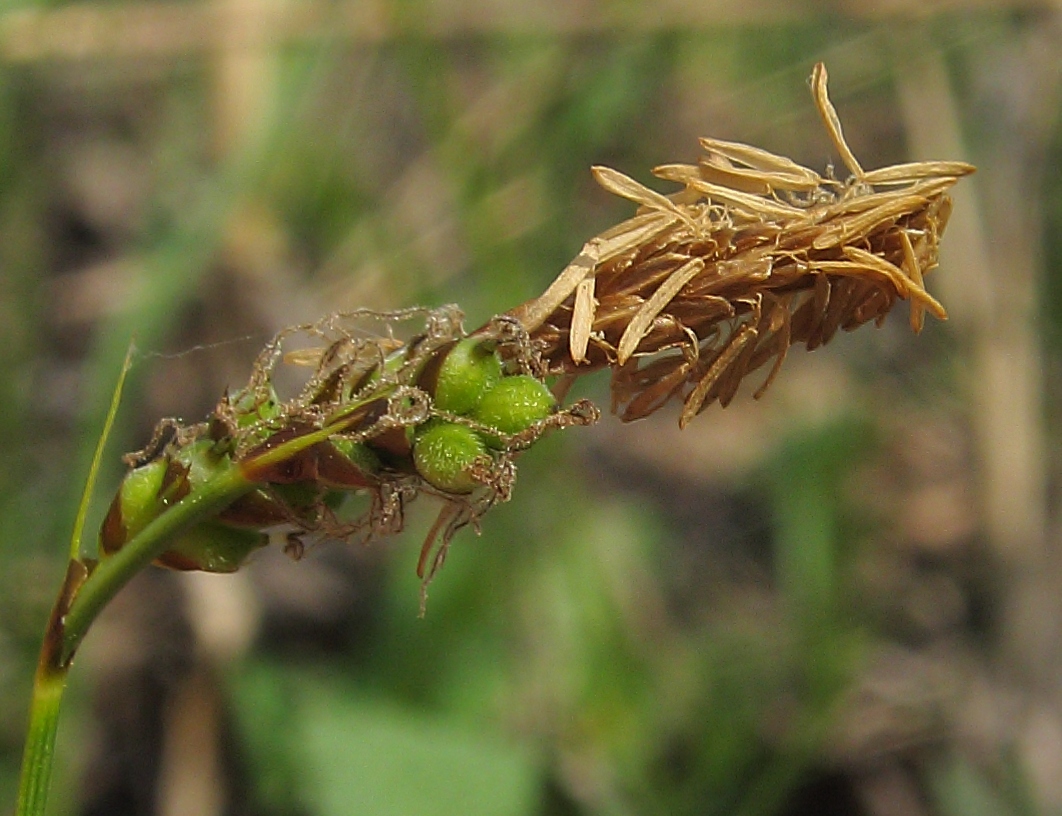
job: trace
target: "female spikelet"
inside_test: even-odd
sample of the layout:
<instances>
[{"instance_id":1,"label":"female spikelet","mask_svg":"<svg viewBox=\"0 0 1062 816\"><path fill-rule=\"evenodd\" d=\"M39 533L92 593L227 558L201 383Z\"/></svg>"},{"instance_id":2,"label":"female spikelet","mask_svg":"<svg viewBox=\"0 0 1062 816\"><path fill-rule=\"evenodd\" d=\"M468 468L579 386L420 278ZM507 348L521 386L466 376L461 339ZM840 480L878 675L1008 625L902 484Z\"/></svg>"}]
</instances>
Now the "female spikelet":
<instances>
[{"instance_id":1,"label":"female spikelet","mask_svg":"<svg viewBox=\"0 0 1062 816\"><path fill-rule=\"evenodd\" d=\"M872 320L879 324L898 299L909 301L911 329L920 332L926 312L944 320L944 307L924 289L923 276L937 265L938 244L951 210L948 188L975 168L962 162L918 162L865 171L849 149L827 92L827 70L819 63L811 76L812 96L828 133L851 176L845 181L823 176L788 159L747 145L702 137L704 154L697 165L669 164L654 168L654 175L685 187L666 197L607 167L593 167L595 178L607 190L641 205L637 215L592 239L542 296L511 311L537 343L550 371L571 378L602 367L612 367L612 408L625 421L646 417L674 397L682 398L681 427L716 399L726 407L744 377L773 359L773 364L754 396L759 397L772 382L791 344L802 343L810 350L828 341L840 327L848 331Z\"/></svg>"}]
</instances>

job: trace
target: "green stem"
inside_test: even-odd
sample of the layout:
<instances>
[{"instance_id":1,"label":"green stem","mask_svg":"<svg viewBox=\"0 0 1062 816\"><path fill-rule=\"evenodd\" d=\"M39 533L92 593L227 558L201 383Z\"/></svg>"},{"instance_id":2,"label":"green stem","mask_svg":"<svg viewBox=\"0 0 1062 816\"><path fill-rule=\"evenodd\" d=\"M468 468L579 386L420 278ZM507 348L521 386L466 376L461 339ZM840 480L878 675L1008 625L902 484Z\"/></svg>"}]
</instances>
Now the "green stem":
<instances>
[{"instance_id":1,"label":"green stem","mask_svg":"<svg viewBox=\"0 0 1062 816\"><path fill-rule=\"evenodd\" d=\"M117 552L98 564L89 574L81 560L72 560L44 639L35 680L16 811L17 816L43 816L54 759L54 750L60 705L71 660L82 639L101 610L133 576L163 552L174 535L213 515L253 488L255 483L247 478L237 464L231 464L154 520Z\"/></svg>"},{"instance_id":2,"label":"green stem","mask_svg":"<svg viewBox=\"0 0 1062 816\"><path fill-rule=\"evenodd\" d=\"M248 479L238 465L230 464L151 522L119 550L99 563L77 591L65 616L59 662L62 667L68 664L89 627L102 609L135 574L164 552L175 534L209 518L255 487L256 483Z\"/></svg>"},{"instance_id":3,"label":"green stem","mask_svg":"<svg viewBox=\"0 0 1062 816\"><path fill-rule=\"evenodd\" d=\"M61 702L67 679L67 669L51 670L42 665L36 675L31 703L29 727L24 750L16 816L43 816L53 766L55 741Z\"/></svg>"}]
</instances>

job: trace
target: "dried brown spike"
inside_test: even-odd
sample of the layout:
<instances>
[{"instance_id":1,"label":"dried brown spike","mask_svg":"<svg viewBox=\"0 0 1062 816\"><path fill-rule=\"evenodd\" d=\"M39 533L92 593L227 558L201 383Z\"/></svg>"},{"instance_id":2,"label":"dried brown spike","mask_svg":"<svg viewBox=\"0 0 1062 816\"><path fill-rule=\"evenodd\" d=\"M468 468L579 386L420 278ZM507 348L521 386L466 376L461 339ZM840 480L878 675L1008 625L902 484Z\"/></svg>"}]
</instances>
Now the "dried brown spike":
<instances>
[{"instance_id":1,"label":"dried brown spike","mask_svg":"<svg viewBox=\"0 0 1062 816\"><path fill-rule=\"evenodd\" d=\"M640 213L592 239L542 296L508 313L522 324L538 347L549 372L570 378L604 367L613 367L613 409L626 421L645 417L676 396L683 401L682 425L714 401L728 404L745 376L774 360L755 397L759 398L773 380L791 344L802 343L810 350L828 341L839 329L850 330L871 321L879 324L898 299L910 301L912 330L920 331L926 313L945 320L945 309L924 287L924 275L936 266L938 245L952 205L946 191L974 167L957 161L914 162L865 172L845 141L840 121L827 93L827 72L820 63L811 74L812 97L829 137L852 177L841 183L781 156L740 143L703 138L704 157L696 164L661 164L653 173L684 187L667 197L616 171L594 166L593 175L606 190L639 204Z\"/></svg>"}]
</instances>

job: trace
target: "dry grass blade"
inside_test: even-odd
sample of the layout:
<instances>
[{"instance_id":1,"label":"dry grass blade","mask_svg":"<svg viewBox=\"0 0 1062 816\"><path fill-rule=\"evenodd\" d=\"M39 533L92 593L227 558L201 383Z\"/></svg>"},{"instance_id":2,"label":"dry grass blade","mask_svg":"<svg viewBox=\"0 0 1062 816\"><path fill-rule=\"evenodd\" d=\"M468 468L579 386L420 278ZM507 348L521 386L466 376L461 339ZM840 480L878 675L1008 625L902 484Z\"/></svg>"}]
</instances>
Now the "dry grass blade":
<instances>
[{"instance_id":1,"label":"dry grass blade","mask_svg":"<svg viewBox=\"0 0 1062 816\"><path fill-rule=\"evenodd\" d=\"M604 188L641 206L639 214L594 238L544 295L510 312L530 334L548 371L570 378L604 367L613 368L613 409L626 421L647 416L674 397L683 400L682 425L714 401L729 403L744 377L773 361L755 396L759 397L773 380L791 344L803 344L810 350L828 341L839 329L850 330L869 322L880 323L898 300L909 301L911 329L921 331L926 313L944 320L945 308L925 290L924 276L936 266L939 241L951 212L950 187L975 168L957 161L916 162L865 171L846 144L838 115L828 97L826 68L817 64L811 78L812 97L830 139L852 176L846 182L825 177L784 157L748 145L707 138L700 139L705 154L697 164L660 164L653 173L683 188L667 197L616 171L595 166L593 175Z\"/></svg>"},{"instance_id":2,"label":"dry grass blade","mask_svg":"<svg viewBox=\"0 0 1062 816\"><path fill-rule=\"evenodd\" d=\"M924 290L924 284L920 267L911 241L906 232L902 232L901 236L904 252L904 263L903 268L911 278L913 282L918 289ZM919 334L924 324L924 307L920 304L912 302L910 317L910 324L913 331ZM939 318L941 313L935 313ZM939 312L943 312L942 305Z\"/></svg>"},{"instance_id":3,"label":"dry grass blade","mask_svg":"<svg viewBox=\"0 0 1062 816\"><path fill-rule=\"evenodd\" d=\"M863 179L865 183L873 185L908 184L913 180L924 179L957 178L970 173L970 166L962 162L935 161L900 164L865 172Z\"/></svg>"},{"instance_id":4,"label":"dry grass blade","mask_svg":"<svg viewBox=\"0 0 1062 816\"><path fill-rule=\"evenodd\" d=\"M684 428L689 422L705 405L710 389L717 384L734 361L741 355L756 336L756 329L749 325L743 325L714 361L686 399L679 421L680 427Z\"/></svg>"},{"instance_id":5,"label":"dry grass blade","mask_svg":"<svg viewBox=\"0 0 1062 816\"><path fill-rule=\"evenodd\" d=\"M635 216L597 236L595 246L598 263L606 263L655 240L666 233L674 221L673 217L665 213L653 211ZM592 267L588 274L594 273Z\"/></svg>"},{"instance_id":6,"label":"dry grass blade","mask_svg":"<svg viewBox=\"0 0 1062 816\"><path fill-rule=\"evenodd\" d=\"M769 195L772 190L778 190L807 193L817 190L824 182L818 174L797 164L791 160L764 150L739 143L701 137L700 143L707 153L700 163L700 176L707 181L714 181L752 192L740 184L760 185L762 195Z\"/></svg>"},{"instance_id":7,"label":"dry grass blade","mask_svg":"<svg viewBox=\"0 0 1062 816\"><path fill-rule=\"evenodd\" d=\"M729 205L746 218L796 219L805 217L806 212L800 208L772 198L767 195L755 195L701 179L696 178L688 180L687 185L690 190L703 195L710 201ZM767 183L768 190L772 189L769 183L769 174L759 174L760 178Z\"/></svg>"},{"instance_id":8,"label":"dry grass blade","mask_svg":"<svg viewBox=\"0 0 1062 816\"><path fill-rule=\"evenodd\" d=\"M752 169L775 173L792 179L794 183L801 185L790 189L800 189L815 190L822 182L821 176L813 171L798 164L790 159L756 147L737 142L733 142L706 137L702 137L699 141L703 149L707 152L709 162L716 154L729 160L738 162Z\"/></svg>"}]
</instances>

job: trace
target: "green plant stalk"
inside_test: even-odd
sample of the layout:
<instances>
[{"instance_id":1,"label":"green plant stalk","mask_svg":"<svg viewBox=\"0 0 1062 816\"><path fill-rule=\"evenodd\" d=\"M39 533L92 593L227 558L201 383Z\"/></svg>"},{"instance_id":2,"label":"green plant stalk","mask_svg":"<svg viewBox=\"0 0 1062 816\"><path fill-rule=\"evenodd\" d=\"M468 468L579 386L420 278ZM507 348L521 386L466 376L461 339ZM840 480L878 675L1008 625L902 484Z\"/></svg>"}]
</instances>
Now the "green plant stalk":
<instances>
[{"instance_id":1,"label":"green plant stalk","mask_svg":"<svg viewBox=\"0 0 1062 816\"><path fill-rule=\"evenodd\" d=\"M260 484L253 477L254 470L267 468L301 452L345 429L351 420L344 415L324 428L285 442L242 462L230 462L194 491L151 522L119 550L91 568L79 558L72 558L44 638L32 695L29 727L24 751L16 816L43 816L54 760L54 750L60 706L70 665L76 650L99 613L127 582L162 553L177 534L211 517Z\"/></svg>"},{"instance_id":2,"label":"green plant stalk","mask_svg":"<svg viewBox=\"0 0 1062 816\"><path fill-rule=\"evenodd\" d=\"M102 429L95 448L77 512L71 538L70 549L70 561L79 560L82 555L83 533L108 439L117 416L125 383L132 364L132 357L135 350L135 341L131 340L128 345Z\"/></svg>"},{"instance_id":3,"label":"green plant stalk","mask_svg":"<svg viewBox=\"0 0 1062 816\"><path fill-rule=\"evenodd\" d=\"M69 662L88 629L101 610L133 576L166 550L169 543L177 533L213 516L257 485L247 478L239 465L231 463L150 523L118 551L100 562L76 591L62 625L62 641L58 656L59 665L64 666Z\"/></svg>"},{"instance_id":4,"label":"green plant stalk","mask_svg":"<svg viewBox=\"0 0 1062 816\"><path fill-rule=\"evenodd\" d=\"M23 755L23 760L16 812L16 816L43 816L53 767L55 743L62 697L66 685L68 668L49 669L41 665L36 673L31 701L29 725Z\"/></svg>"},{"instance_id":5,"label":"green plant stalk","mask_svg":"<svg viewBox=\"0 0 1062 816\"><path fill-rule=\"evenodd\" d=\"M43 816L54 759L54 749L60 705L73 656L92 623L104 607L132 577L162 553L176 534L212 516L257 485L233 462L149 524L120 550L100 563L88 575L84 562L72 560L44 639L32 694L29 726L23 760L16 814L20 816Z\"/></svg>"}]
</instances>

